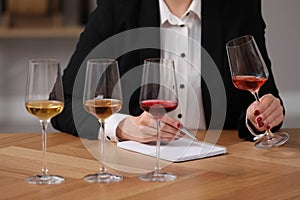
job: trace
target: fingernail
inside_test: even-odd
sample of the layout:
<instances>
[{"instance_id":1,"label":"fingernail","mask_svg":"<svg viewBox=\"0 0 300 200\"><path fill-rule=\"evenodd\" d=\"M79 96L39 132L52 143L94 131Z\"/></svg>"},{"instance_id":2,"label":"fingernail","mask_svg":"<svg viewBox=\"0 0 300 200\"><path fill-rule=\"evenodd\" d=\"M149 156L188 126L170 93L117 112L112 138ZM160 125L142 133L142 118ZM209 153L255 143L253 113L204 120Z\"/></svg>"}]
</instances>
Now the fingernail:
<instances>
[{"instance_id":1,"label":"fingernail","mask_svg":"<svg viewBox=\"0 0 300 200\"><path fill-rule=\"evenodd\" d=\"M259 128L260 127L264 126L264 123L263 122L259 122L258 126L259 124Z\"/></svg>"},{"instance_id":2,"label":"fingernail","mask_svg":"<svg viewBox=\"0 0 300 200\"><path fill-rule=\"evenodd\" d=\"M261 122L262 120L262 118L260 117L257 118L257 123Z\"/></svg>"},{"instance_id":3,"label":"fingernail","mask_svg":"<svg viewBox=\"0 0 300 200\"><path fill-rule=\"evenodd\" d=\"M255 116L257 116L261 113L257 110L255 110L254 113Z\"/></svg>"},{"instance_id":4,"label":"fingernail","mask_svg":"<svg viewBox=\"0 0 300 200\"><path fill-rule=\"evenodd\" d=\"M177 125L178 129L181 129L182 127L182 126L179 122Z\"/></svg>"},{"instance_id":5,"label":"fingernail","mask_svg":"<svg viewBox=\"0 0 300 200\"><path fill-rule=\"evenodd\" d=\"M270 129L270 126L267 126L266 129Z\"/></svg>"}]
</instances>

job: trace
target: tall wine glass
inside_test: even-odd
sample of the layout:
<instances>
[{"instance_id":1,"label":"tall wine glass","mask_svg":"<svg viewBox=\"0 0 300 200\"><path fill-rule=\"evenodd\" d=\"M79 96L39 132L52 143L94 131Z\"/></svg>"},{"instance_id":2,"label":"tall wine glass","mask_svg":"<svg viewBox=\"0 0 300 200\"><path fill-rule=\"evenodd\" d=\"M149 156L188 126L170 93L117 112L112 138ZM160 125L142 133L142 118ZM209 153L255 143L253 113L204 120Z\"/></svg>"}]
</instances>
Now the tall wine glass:
<instances>
[{"instance_id":1,"label":"tall wine glass","mask_svg":"<svg viewBox=\"0 0 300 200\"><path fill-rule=\"evenodd\" d=\"M257 102L261 102L260 101L258 93L260 88L268 79L269 73L264 61L258 48L253 36L248 35L236 38L230 41L226 44L227 54L229 59L229 63L231 71L233 83L236 88L243 90L247 90L251 92L254 96ZM246 123L250 132L258 138L259 138L255 145L258 148L262 149L266 149L270 148L274 146L279 146L285 143L289 138L288 133L280 132L272 133L270 129L267 129L263 135L256 135Z\"/></svg>"},{"instance_id":2,"label":"tall wine glass","mask_svg":"<svg viewBox=\"0 0 300 200\"><path fill-rule=\"evenodd\" d=\"M160 158L160 137L161 119L166 113L176 109L178 104L177 93L177 85L175 75L174 63L173 60L164 59L158 58L152 58L145 60L144 65L142 80L142 85L140 95L140 107L145 111L150 113L156 121L157 125L156 157L156 164L153 172L141 175L139 178L145 181L159 181L159 182L176 180L177 176L173 174L162 172L159 164Z\"/></svg>"},{"instance_id":3,"label":"tall wine glass","mask_svg":"<svg viewBox=\"0 0 300 200\"><path fill-rule=\"evenodd\" d=\"M61 113L64 107L64 100L62 83L61 76L61 70L59 62L55 60L49 60L41 59L39 60L31 60L29 63L29 68L27 80L26 96L25 101L25 105L28 112L38 118L41 126L42 132L42 141L43 161L42 172L41 174L26 178L25 182L32 184L57 184L63 182L64 178L60 176L52 175L48 174L47 163L47 154L46 156L47 141L46 139L47 127L51 118Z\"/></svg>"},{"instance_id":4,"label":"tall wine glass","mask_svg":"<svg viewBox=\"0 0 300 200\"><path fill-rule=\"evenodd\" d=\"M105 141L105 120L113 114L121 109L122 103L122 96L120 80L118 65L117 61L112 59L90 59L87 63L85 82L83 99L83 103L86 110L88 112L98 119L99 125L100 123L99 137L101 141L100 151L100 168L98 173L87 175L84 179L85 181L94 183L101 182L117 182L121 181L124 177L118 175L112 174L107 172L105 165L105 157L104 153Z\"/></svg>"}]
</instances>

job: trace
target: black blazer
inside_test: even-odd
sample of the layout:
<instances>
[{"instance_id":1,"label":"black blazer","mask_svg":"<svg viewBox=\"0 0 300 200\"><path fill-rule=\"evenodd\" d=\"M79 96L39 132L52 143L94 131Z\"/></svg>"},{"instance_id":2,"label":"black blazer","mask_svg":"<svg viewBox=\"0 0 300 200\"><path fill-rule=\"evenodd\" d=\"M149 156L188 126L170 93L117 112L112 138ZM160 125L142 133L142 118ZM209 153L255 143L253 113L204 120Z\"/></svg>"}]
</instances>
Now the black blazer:
<instances>
[{"instance_id":1,"label":"black blazer","mask_svg":"<svg viewBox=\"0 0 300 200\"><path fill-rule=\"evenodd\" d=\"M276 87L271 69L271 63L266 50L264 33L265 29L265 25L261 13L261 0L229 0L225 1L221 0L202 0L201 13L202 30L201 43L207 54L202 53L202 91L206 122L208 128L238 129L239 137L248 140L252 140L253 136L250 134L245 125L245 116L247 107L255 100L249 92L236 89L232 83L226 53L225 44L235 37L249 34L254 36L264 58L270 73L269 79L261 89L260 95L270 93L277 97L280 97ZM63 79L65 98L65 109L61 114L52 119L52 125L58 130L76 135L79 133L82 137L92 138L96 137L98 128L96 120L84 111L82 105L82 93L83 79L75 84L75 77L82 68L83 75L87 57L99 44L109 38L125 31L143 27L159 27L160 23L158 0L97 0L98 7L91 13L89 21L85 29L81 35L75 51L71 58L67 67L64 71ZM152 57L159 57L160 53L158 49L137 49L117 57L119 64L121 77L129 71L142 64L144 59ZM143 111L139 108L138 97L139 90L126 92L127 83L123 82L123 95L128 94L124 98L128 104L124 105L121 112L138 115ZM218 72L222 76L221 82L218 82L211 71L212 64L216 64ZM113 48L117 49L123 46L120 41ZM159 42L159 33L152 36L158 38L151 41ZM225 104L218 103L218 99L226 99ZM224 116L226 121L222 120L222 110L226 111ZM141 75L137 75L135 81L139 82ZM225 88L225 93L220 90L221 87ZM280 125L274 128L279 129ZM78 98L78 102L73 100ZM145 36L143 39L148 40ZM212 60L206 56L210 56Z\"/></svg>"}]
</instances>

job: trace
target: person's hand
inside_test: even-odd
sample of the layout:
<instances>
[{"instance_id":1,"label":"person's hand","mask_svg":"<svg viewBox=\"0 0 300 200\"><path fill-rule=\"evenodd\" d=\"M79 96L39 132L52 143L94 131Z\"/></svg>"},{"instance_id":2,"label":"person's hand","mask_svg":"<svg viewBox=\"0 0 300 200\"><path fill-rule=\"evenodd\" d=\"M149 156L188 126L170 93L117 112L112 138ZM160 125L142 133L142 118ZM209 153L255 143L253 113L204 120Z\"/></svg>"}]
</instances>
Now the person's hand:
<instances>
[{"instance_id":1,"label":"person's hand","mask_svg":"<svg viewBox=\"0 0 300 200\"><path fill-rule=\"evenodd\" d=\"M279 125L284 119L283 108L281 104L279 99L275 97L271 94L267 94L260 98L260 104L256 101L254 102L248 107L247 112L247 117L255 127L258 131L263 131L267 129L273 128L275 126Z\"/></svg>"},{"instance_id":2,"label":"person's hand","mask_svg":"<svg viewBox=\"0 0 300 200\"><path fill-rule=\"evenodd\" d=\"M137 141L143 143L153 142L157 140L157 131L156 126L157 128L156 122L150 114L144 111L140 116L134 117L135 116L130 116L121 121L116 131L117 137L122 140L130 140ZM184 135L184 134L177 130L181 125L179 121L169 116L165 115L161 120L161 141L167 142L176 139L178 139Z\"/></svg>"}]
</instances>

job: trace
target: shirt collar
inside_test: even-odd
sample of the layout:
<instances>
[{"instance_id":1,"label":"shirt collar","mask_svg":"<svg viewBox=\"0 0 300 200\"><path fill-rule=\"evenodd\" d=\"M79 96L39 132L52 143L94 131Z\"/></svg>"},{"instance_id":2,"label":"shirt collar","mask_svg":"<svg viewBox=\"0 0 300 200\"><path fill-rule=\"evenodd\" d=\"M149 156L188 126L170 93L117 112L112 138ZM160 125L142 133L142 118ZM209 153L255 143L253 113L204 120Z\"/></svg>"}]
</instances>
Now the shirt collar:
<instances>
[{"instance_id":1,"label":"shirt collar","mask_svg":"<svg viewBox=\"0 0 300 200\"><path fill-rule=\"evenodd\" d=\"M190 12L191 10L200 20L201 18L201 4L200 0L193 0L189 8L186 13Z\"/></svg>"},{"instance_id":2,"label":"shirt collar","mask_svg":"<svg viewBox=\"0 0 300 200\"><path fill-rule=\"evenodd\" d=\"M169 21L171 24L173 20L171 19L174 18L174 17L178 19L175 15L172 14L164 1L165 0L159 0L160 16L160 22L162 26L166 21ZM200 0L193 0L190 6L185 13L184 16L188 13L193 12L200 20L201 18L201 5Z\"/></svg>"},{"instance_id":3,"label":"shirt collar","mask_svg":"<svg viewBox=\"0 0 300 200\"><path fill-rule=\"evenodd\" d=\"M160 16L160 22L162 26L166 21L168 21L170 15L172 14L167 6L164 1L165 0L159 0Z\"/></svg>"}]
</instances>

